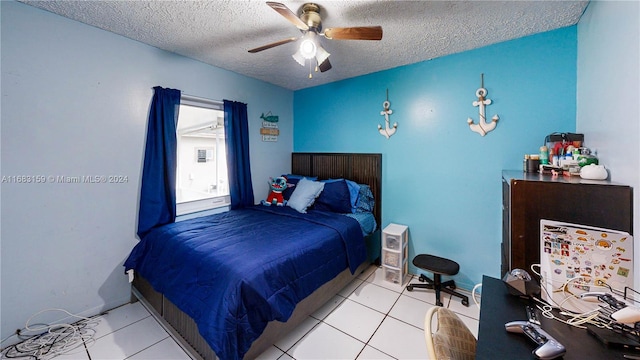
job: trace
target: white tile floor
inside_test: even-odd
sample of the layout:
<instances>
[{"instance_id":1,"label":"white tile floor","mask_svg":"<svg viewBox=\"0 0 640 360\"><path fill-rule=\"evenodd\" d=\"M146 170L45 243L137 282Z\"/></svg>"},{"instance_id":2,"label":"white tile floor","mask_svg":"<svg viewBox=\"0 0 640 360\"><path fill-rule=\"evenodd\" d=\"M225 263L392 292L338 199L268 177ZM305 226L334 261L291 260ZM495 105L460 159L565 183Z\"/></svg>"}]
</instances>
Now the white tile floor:
<instances>
[{"instance_id":1,"label":"white tile floor","mask_svg":"<svg viewBox=\"0 0 640 360\"><path fill-rule=\"evenodd\" d=\"M260 359L427 359L427 353L424 338L424 315L435 303L433 290L417 289L409 293L405 288L382 281L382 269L372 266L293 331L262 354ZM95 342L88 345L86 350L56 357L61 360L72 359L191 359L188 355L156 321L140 303L136 302L117 308L104 315L96 330ZM458 298L450 299L450 295L444 294L443 303L458 314L477 337L479 310L470 298L470 307L463 306Z\"/></svg>"}]
</instances>

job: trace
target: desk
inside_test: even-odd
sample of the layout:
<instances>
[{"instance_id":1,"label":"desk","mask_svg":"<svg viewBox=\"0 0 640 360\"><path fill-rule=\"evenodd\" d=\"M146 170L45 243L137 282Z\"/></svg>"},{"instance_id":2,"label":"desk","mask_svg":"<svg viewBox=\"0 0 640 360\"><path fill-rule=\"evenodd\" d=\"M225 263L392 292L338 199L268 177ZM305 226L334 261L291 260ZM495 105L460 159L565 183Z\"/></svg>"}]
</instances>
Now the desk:
<instances>
[{"instance_id":1,"label":"desk","mask_svg":"<svg viewBox=\"0 0 640 360\"><path fill-rule=\"evenodd\" d=\"M506 332L504 324L511 321L520 320L527 320L525 307L530 301L510 294L502 280L484 276L482 284L482 292L480 318L476 354L476 359L533 359L532 351L537 346L523 334L515 334ZM640 355L630 350L608 348L585 330L568 325L540 316L541 327L558 341L564 345L567 351L563 359L625 359L622 354Z\"/></svg>"}]
</instances>

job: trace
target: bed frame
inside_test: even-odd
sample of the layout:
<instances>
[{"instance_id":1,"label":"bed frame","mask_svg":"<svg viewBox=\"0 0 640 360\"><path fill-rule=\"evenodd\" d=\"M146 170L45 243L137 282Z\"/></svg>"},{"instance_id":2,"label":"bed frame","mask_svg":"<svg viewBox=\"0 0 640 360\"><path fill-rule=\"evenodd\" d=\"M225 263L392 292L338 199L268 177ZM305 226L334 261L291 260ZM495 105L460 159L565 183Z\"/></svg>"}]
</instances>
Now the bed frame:
<instances>
[{"instance_id":1,"label":"bed frame","mask_svg":"<svg viewBox=\"0 0 640 360\"><path fill-rule=\"evenodd\" d=\"M381 202L382 158L381 154L335 153L292 153L291 170L293 174L308 176L316 176L320 179L345 178L370 186L376 201L374 213L379 229L381 225ZM366 238L368 259L360 265L353 276L347 268L332 280L322 286L298 304L288 322L271 321L262 334L253 344L245 356L246 360L255 358L307 318L311 314L327 302L373 262L379 264L380 258L380 229ZM155 291L145 279L136 275L132 285L132 300L139 300L153 315L178 341L191 356L208 360L217 358L214 352L200 335L195 322L160 293Z\"/></svg>"}]
</instances>

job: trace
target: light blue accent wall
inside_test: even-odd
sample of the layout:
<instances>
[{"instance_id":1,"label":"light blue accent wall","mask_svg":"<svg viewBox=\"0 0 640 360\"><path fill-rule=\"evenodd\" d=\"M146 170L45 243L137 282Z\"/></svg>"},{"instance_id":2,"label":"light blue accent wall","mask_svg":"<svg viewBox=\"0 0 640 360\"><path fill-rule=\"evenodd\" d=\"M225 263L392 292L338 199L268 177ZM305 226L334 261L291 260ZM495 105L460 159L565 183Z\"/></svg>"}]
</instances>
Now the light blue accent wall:
<instances>
[{"instance_id":1,"label":"light blue accent wall","mask_svg":"<svg viewBox=\"0 0 640 360\"><path fill-rule=\"evenodd\" d=\"M118 175L127 177L127 181L119 184L39 183L19 184L4 182L1 187L1 339L21 328L32 314L47 308L63 308L73 313L92 315L129 301L130 289L122 264L136 242L137 210L148 112L154 85L180 89L187 94L218 100L227 99L248 103L252 175L257 202L268 194L268 176L289 172L293 138L293 92L171 53L13 1L1 1L1 176L49 176ZM261 124L260 113L269 111L279 116L280 135L277 142L263 143L259 134ZM66 315L55 313L39 317L36 322L58 321Z\"/></svg>"},{"instance_id":2,"label":"light blue accent wall","mask_svg":"<svg viewBox=\"0 0 640 360\"><path fill-rule=\"evenodd\" d=\"M383 227L391 223L407 224L410 230L409 259L420 253L428 253L453 259L461 265L460 273L455 278L460 287L471 289L475 283L479 283L483 274L500 277L502 216L501 169L522 169L523 154L537 152L545 136L553 132L575 132L577 26L573 26L448 56L312 88L296 91L294 95L294 151L383 153L383 190L382 207ZM492 104L486 107L487 119L497 114L500 118L496 129L483 137L471 131L467 123L469 116L478 123L479 109L471 104L477 100L476 91L480 86L481 72ZM388 140L377 132L377 124L384 126L384 117L380 115L388 88L391 113L390 120L398 123L397 133ZM334 67L340 67L339 58L331 61ZM410 273L416 273L417 269L410 264Z\"/></svg>"},{"instance_id":3,"label":"light blue accent wall","mask_svg":"<svg viewBox=\"0 0 640 360\"><path fill-rule=\"evenodd\" d=\"M640 289L640 237L637 232L640 227L640 149L640 1L591 1L578 26L577 99L577 130L586 134L589 146L597 150L600 161L609 171L611 179L616 182L632 186L634 190L634 225L635 279L635 290Z\"/></svg>"}]
</instances>

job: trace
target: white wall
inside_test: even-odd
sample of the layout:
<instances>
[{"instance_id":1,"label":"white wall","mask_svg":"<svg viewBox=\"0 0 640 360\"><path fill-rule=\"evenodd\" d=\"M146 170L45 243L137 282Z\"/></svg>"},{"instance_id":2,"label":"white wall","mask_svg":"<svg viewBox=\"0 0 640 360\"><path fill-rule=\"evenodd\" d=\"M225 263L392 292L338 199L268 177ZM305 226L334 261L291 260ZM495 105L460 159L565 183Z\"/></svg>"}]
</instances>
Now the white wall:
<instances>
[{"instance_id":1,"label":"white wall","mask_svg":"<svg viewBox=\"0 0 640 360\"><path fill-rule=\"evenodd\" d=\"M252 175L257 201L267 196L267 177L289 172L292 147L292 92L287 90L154 48L135 41L16 2L1 1L1 8L1 161L1 176L6 177L1 189L1 337L4 338L23 326L28 317L42 309L60 307L75 313L94 314L129 301L130 288L123 271L122 263L136 242L137 208L148 110L154 86L178 88L187 94L219 100L227 99L248 103ZM277 143L263 143L259 135L260 114L269 111L279 116L280 137ZM128 177L125 183L55 183L49 176L118 175ZM12 176L44 176L46 183L11 183ZM59 320L60 315L35 319L41 321Z\"/></svg>"},{"instance_id":2,"label":"white wall","mask_svg":"<svg viewBox=\"0 0 640 360\"><path fill-rule=\"evenodd\" d=\"M640 3L636 1L592 1L582 17L578 25L577 104L577 115L576 126L578 133L585 133L585 141L588 147L597 149L600 162L609 170L612 181L634 187L634 205L635 287L640 290L640 233L640 157Z\"/></svg>"}]
</instances>

